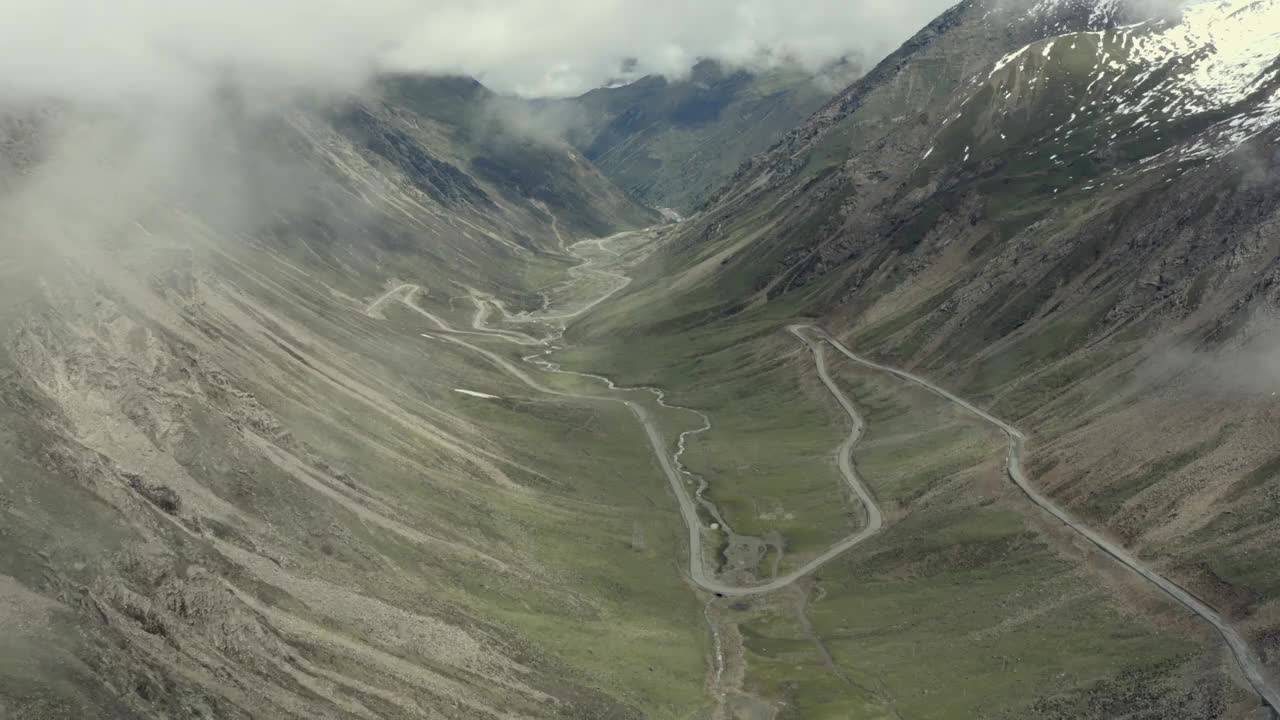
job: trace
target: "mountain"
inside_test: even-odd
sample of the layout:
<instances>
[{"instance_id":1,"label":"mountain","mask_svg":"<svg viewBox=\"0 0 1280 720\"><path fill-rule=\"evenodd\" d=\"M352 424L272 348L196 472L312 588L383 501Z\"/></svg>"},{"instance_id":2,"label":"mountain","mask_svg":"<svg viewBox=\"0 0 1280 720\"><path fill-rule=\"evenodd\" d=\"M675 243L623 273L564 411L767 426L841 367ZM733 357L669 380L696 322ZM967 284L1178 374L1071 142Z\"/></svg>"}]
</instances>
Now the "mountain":
<instances>
[{"instance_id":1,"label":"mountain","mask_svg":"<svg viewBox=\"0 0 1280 720\"><path fill-rule=\"evenodd\" d=\"M1280 196L1274 147L1280 132L1280 0L1212 0L1178 12L1115 0L965 0L840 92L827 93L798 71L743 72L702 63L688 81L643 80L564 101L514 101L464 77L385 76L355 96L270 95L229 84L195 103L5 103L0 129L0 716L19 718L1002 718L1190 720L1266 717L1280 682L1280 575L1275 560L1280 463L1276 456ZM691 211L674 224L646 205Z\"/></svg>"},{"instance_id":2,"label":"mountain","mask_svg":"<svg viewBox=\"0 0 1280 720\"><path fill-rule=\"evenodd\" d=\"M560 140L520 123L522 107L505 104L503 99L471 78L453 77L392 76L382 82L381 104L387 111L433 122L449 150L460 155L459 159L470 172L516 202L533 202L563 223L562 231L576 235L606 235L620 223L636 226L654 222L658 216L621 195L590 161Z\"/></svg>"},{"instance_id":3,"label":"mountain","mask_svg":"<svg viewBox=\"0 0 1280 720\"><path fill-rule=\"evenodd\" d=\"M709 59L695 65L687 79L669 80L661 76L648 76L621 86L596 89L580 97L554 104L571 118L569 137L572 143L608 177L642 203L655 207L669 207L686 214L694 209L747 158L768 148L779 136L795 127L831 97L833 87L841 87L858 74L856 63L845 60L816 73L790 64L764 69L730 68Z\"/></svg>"},{"instance_id":4,"label":"mountain","mask_svg":"<svg viewBox=\"0 0 1280 720\"><path fill-rule=\"evenodd\" d=\"M738 409L737 432L791 436L814 423L787 397L751 390L795 381L791 364L774 359L798 348L780 330L801 319L827 327L856 352L930 378L1027 432L1031 480L1066 510L1129 549L1230 619L1276 678L1276 637L1280 636L1280 576L1270 558L1279 531L1272 509L1280 486L1274 451L1277 246L1276 141L1280 134L1280 3L1261 1L1199 3L1172 17L1117 2L1044 1L1020 7L966 1L949 11L762 155L747 161L699 214L672 232L626 293L573 328L573 360L627 383L662 385L682 404L731 412L735 398L755 398L758 418ZM934 629L945 634L972 627L969 615L1053 616L1078 639L1093 620L1067 620L1085 604L1091 613L1156 616L1120 632L1195 639L1203 650L1143 651L1118 661L1125 670L1104 681L1074 673L1070 642L1058 649L1072 686L1043 691L1036 717L1220 717L1242 695L1256 701L1208 624L1193 625L1161 592L1134 586L1099 551L1074 544L1011 486L960 484L942 481L968 462L941 428L923 445L908 440L927 429L908 425L903 438L883 440L905 458L917 453L924 477L872 483L873 492L897 499L904 520L885 531L899 543L826 574L871 572L875 597L892 587L919 598L921 568L955 564L955 546L928 549L939 532L971 550L954 572L953 613L939 612ZM1019 576L1037 563L1010 550L1028 528L1054 557L1096 568L1086 584L1110 588L1089 600L1084 589L1046 591L1033 571L1017 597L982 597L992 578ZM732 526L764 527L759 485L742 479L722 454L691 462ZM780 669L788 661L780 648L748 641L747 693L770 680L799 683L799 702L823 703L823 691ZM834 577L819 579L816 630L852 638L835 618L871 601ZM992 629L983 631L983 653L1025 659L1032 651ZM738 621L743 637L804 638L758 615ZM1004 518L990 517L977 533L964 509L1012 513L1017 532L989 534ZM843 667L874 669L839 654L870 651L851 639L829 651ZM861 611L872 625L925 621L923 616ZM994 690L959 716L990 715L1002 702ZM887 402L883 380L854 373L872 401ZM905 639L877 644L876 651L892 657L914 652ZM899 707L912 686L888 674ZM955 696L956 687L940 677L925 684ZM922 537L916 524L928 518L935 532ZM972 508L975 492L994 504Z\"/></svg>"},{"instance_id":5,"label":"mountain","mask_svg":"<svg viewBox=\"0 0 1280 720\"><path fill-rule=\"evenodd\" d=\"M667 511L663 485L647 481L649 455L621 441L633 433L629 412L532 394L461 347L434 344L426 312L462 326L472 315L471 292L530 303L578 262L563 251L568 240L652 223L653 213L630 202L575 151L521 140L461 140L481 89L469 82L397 79L364 99L263 106L227 92L198 113L89 109L63 104L12 110L3 121L0 268L0 536L0 716L17 718L108 717L641 717L700 703L702 611L669 566L678 518ZM571 436L602 449L601 454L545 452ZM443 108L451 92L458 115L417 112L414 102ZM631 602L633 583L671 603ZM600 642L614 632L626 643Z\"/></svg>"}]
</instances>

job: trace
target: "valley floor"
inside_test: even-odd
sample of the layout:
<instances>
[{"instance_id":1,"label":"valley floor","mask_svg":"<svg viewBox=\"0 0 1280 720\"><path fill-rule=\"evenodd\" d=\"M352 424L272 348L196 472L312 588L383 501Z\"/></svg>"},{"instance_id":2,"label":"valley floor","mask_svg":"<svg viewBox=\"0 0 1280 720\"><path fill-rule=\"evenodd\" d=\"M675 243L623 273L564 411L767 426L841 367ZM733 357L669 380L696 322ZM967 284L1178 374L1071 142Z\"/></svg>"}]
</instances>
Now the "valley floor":
<instances>
[{"instance_id":1,"label":"valley floor","mask_svg":"<svg viewBox=\"0 0 1280 720\"><path fill-rule=\"evenodd\" d=\"M938 413L963 416L966 424L948 431L948 425L957 421L930 423L927 418L914 417L890 443L901 443L913 434L926 444L916 446L911 454L897 454L883 469L886 475L901 475L904 466L919 463L918 455L950 455L942 466L934 465L918 469L913 484L933 484L939 480L930 474L953 478L986 476L975 508L971 498L950 497L952 521L981 536L995 532L994 538L968 539L964 533L949 537L942 531L928 541L949 554L973 544L1014 537L1000 535L998 528L1005 523L1012 532L1019 523L1014 515L989 515L997 497L1003 505L1023 505L1015 509L1019 515L1035 515L1024 499L1052 518L1027 518L1021 522L1031 525L1051 526L1054 518L1065 526L1050 533L1069 538L1072 533L1118 563L1119 568L1106 568L1106 572L1149 597L1162 593L1222 634L1245 684L1274 706L1278 700L1260 660L1234 628L1213 610L1114 543L1079 522L1038 491L1026 477L1021 461L1026 437L1012 426L916 375L864 359L814 325L791 325L786 329L813 357L816 376L849 420L852 428L847 438L828 457L819 475L832 476L831 465L846 484L844 493L835 487L822 494L829 498L843 498L851 533L818 553L808 552L802 565L779 572L788 544L788 523L768 524L773 519L796 520L796 512L771 512L754 518L753 526L760 535L741 535L725 518L737 515L731 507L720 508L715 501L720 485L736 482L719 474L709 488L705 474L691 473L682 462L691 443L696 447L702 435L716 430L712 416L693 410L702 420L703 427L680 434L674 452L664 439L659 425L643 402L631 399L637 391L622 389L603 375L568 371L543 359L547 352L522 358L550 372L599 382L611 395L604 396L626 405L640 421L658 463L668 480L689 533L689 578L707 594L707 619L712 631L712 665L708 685L715 701L712 717L775 717L790 711L800 711L800 716L822 716L835 711L842 717L900 716L902 708L910 708L909 717L962 717L1012 711L1044 693L1040 707L1069 706L1072 692L1063 692L1063 684L1093 696L1099 683L1105 685L1117 674L1136 673L1149 666L1178 670L1171 674L1142 675L1142 685L1168 683L1171 688L1205 650L1167 636L1170 625L1188 625L1193 621L1172 617L1175 613L1163 609L1164 620L1140 630L1122 611L1116 615L1115 599L1097 595L1097 591L1068 593L1062 600L1046 594L1040 599L1025 596L1033 587L1057 585L1054 571L1072 577L1079 577L1081 570L1066 572L1061 560L1051 561L1050 556L1033 555L1007 569L1010 578L988 577L1007 584L1014 597L998 601L1001 611L990 614L991 625L984 629L972 628L963 633L972 641L979 640L1037 644L1032 628L1057 637L1055 653L1026 655L1028 648L990 655L1000 659L999 668L969 659L951 681L957 689L986 676L996 683L982 693L965 686L960 698L951 697L942 704L919 701L939 691L922 688L921 678L912 673L899 681L907 684L896 689L886 676L892 654L862 653L869 658L860 662L843 661L862 668L843 667L829 648L834 640L824 640L810 616L815 610L831 612L830 587L842 581L821 570L865 542L876 538L885 528L885 516L871 491L864 485L855 466L867 462L854 457L875 456L875 449L864 454L857 449L868 427L856 407L828 370L827 347L835 349L839 357L852 363L862 375L879 375L875 382L898 381L888 395L916 394L916 403L921 404L920 391L929 396ZM583 264L575 276L589 284L592 275L622 280L596 299L586 302L575 312L559 314L544 312L514 316L499 304L495 306L504 323L512 327L533 324L552 334L539 341L511 330L489 327L485 321L494 315L484 308L490 300L473 295L478 310L471 334L489 335L489 339L524 346L535 345L560 351L564 326L628 285L624 275L599 268L623 257L623 253L610 249L607 240L577 244L574 249L593 244L594 252L581 254ZM1248 703L1242 687L1230 689L1224 684L1208 694L1188 693L1170 700L1151 690L1122 684L1105 688L1121 706L1131 702L1162 713L1182 713L1186 717L1196 717L1232 696L1231 703ZM410 296L405 297L406 304L432 321L444 341L460 344L480 354L536 391L589 402L601 399L600 393L580 394L550 388L495 353L450 336L459 331L412 304ZM772 663L765 648L774 645L790 634L811 645L822 667L809 669L809 663L795 665L796 674L782 667L773 687L763 680ZM926 488L913 488L908 496L897 500L896 520L906 527L915 523L918 503L926 515L931 504L947 504L942 493ZM1025 497L1005 498L1005 487L991 488L992 463L999 458L999 449L991 447L991 428L1007 440L1007 473ZM794 626L770 629L779 635L756 647L765 637L747 635L754 625L777 623L776 613L793 613ZM641 388L638 392L652 394L659 409L680 411L665 401L666 392L652 388ZM956 627L942 627L935 640L954 646ZM847 614L842 623L825 634L833 639L850 630ZM858 585L858 563L842 568L852 576L844 579ZM874 682L857 683L850 677L870 672L878 676ZM992 598L953 598L961 607L969 602L991 602ZM917 587L912 591L913 607L928 593ZM878 487L878 491L891 496L901 491L892 485ZM904 617L906 625L926 622L927 612L916 618ZM1016 545L1020 550L1034 538L1025 531ZM990 572L995 568L982 567L995 558L979 559L974 568ZM837 681L834 690L822 681L814 682L814 675ZM919 658L921 640L913 640L912 658ZM933 664L928 660L914 660L913 671ZM801 513L800 527L815 520L812 515ZM1012 682L997 676L1020 673L1024 676ZM946 655L935 650L924 655L937 661ZM1206 645L1213 642L1201 628L1199 634ZM934 568L945 577L952 574L945 568ZM965 494L962 488L952 486L951 491ZM860 594L855 592L845 602L851 602ZM811 685L823 688L814 695ZM948 579L958 585L960 576ZM733 415L732 405L723 410ZM873 547L873 555L884 551ZM1012 568L1025 564L1021 572ZM1099 645L1106 639L1111 647ZM708 551L713 544L719 552ZM751 469L739 465L738 471ZM1011 547L998 554L1007 555ZM1126 570L1134 577L1124 577Z\"/></svg>"},{"instance_id":2,"label":"valley floor","mask_svg":"<svg viewBox=\"0 0 1280 720\"><path fill-rule=\"evenodd\" d=\"M921 378L871 361L789 310L636 349L617 327L604 344L573 331L581 322L626 305L631 273L661 241L662 233L640 232L578 242L560 277L544 268L525 311L483 289L404 276L360 297L280 256L211 251L203 262L219 270L186 283L180 264L169 270L170 304L114 286L71 288L43 307L36 288L5 321L16 335L1 367L0 452L7 552L0 554L1 625L9 630L0 662L0 709L17 717L249 716L663 718L1233 718L1254 709L1268 678L1245 646L1220 642L1232 628L1148 567L1059 511L1022 476L1018 430Z\"/></svg>"}]
</instances>

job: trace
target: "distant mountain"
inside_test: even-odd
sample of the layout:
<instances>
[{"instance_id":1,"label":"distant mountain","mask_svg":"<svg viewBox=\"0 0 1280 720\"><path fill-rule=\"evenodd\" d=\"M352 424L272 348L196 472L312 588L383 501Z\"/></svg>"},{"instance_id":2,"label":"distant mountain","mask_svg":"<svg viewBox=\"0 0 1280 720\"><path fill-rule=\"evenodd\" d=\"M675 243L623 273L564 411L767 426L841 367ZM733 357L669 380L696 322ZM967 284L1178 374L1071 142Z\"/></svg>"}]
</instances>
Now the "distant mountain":
<instances>
[{"instance_id":1,"label":"distant mountain","mask_svg":"<svg viewBox=\"0 0 1280 720\"><path fill-rule=\"evenodd\" d=\"M695 208L747 158L762 151L820 107L836 89L854 79L860 68L851 61L837 63L818 74L793 66L754 70L726 67L713 61L704 61L695 66L687 79L669 80L660 76L649 76L624 85L599 89L562 103L577 114L569 136L574 145L618 185L648 206L673 208L685 214Z\"/></svg>"}]
</instances>

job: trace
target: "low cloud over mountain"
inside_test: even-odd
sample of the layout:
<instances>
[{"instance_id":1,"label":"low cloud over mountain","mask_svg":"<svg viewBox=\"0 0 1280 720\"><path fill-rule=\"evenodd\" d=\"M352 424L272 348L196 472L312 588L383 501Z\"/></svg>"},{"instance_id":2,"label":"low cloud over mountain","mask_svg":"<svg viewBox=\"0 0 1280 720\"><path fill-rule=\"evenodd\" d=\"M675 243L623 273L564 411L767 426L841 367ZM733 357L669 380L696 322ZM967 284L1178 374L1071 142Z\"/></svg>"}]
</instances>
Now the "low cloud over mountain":
<instances>
[{"instance_id":1,"label":"low cloud over mountain","mask_svg":"<svg viewBox=\"0 0 1280 720\"><path fill-rule=\"evenodd\" d=\"M709 57L737 63L759 63L787 57L815 67L848 54L882 55L949 3L943 0L904 4L880 0L707 0L703 2L611 0L504 0L417 2L402 0L279 0L263 3L238 0L191 5L154 0L124 0L99 6L72 0L22 0L0 8L0 93L110 98L144 95L181 98L215 83L235 82L267 88L346 89L380 69L458 73L476 76L496 90L531 95L566 95L590 89L617 77L624 66L629 74L684 74L698 57Z\"/></svg>"}]
</instances>

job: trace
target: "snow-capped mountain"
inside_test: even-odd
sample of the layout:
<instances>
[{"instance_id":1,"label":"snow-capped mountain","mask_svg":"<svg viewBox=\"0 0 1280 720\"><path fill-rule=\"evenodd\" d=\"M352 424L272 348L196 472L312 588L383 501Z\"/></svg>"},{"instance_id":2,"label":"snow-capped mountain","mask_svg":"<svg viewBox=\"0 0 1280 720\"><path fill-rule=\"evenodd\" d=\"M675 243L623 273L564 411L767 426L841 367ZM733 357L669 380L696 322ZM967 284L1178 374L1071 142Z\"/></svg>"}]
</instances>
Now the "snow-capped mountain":
<instances>
[{"instance_id":1,"label":"snow-capped mountain","mask_svg":"<svg viewBox=\"0 0 1280 720\"><path fill-rule=\"evenodd\" d=\"M1050 139L1066 143L1084 133L1104 144L1140 140L1148 153L1163 162L1227 153L1280 120L1280 4L1272 0L1214 0L1185 6L1175 18L1162 17L1106 29L1091 29L1055 35L1021 47L1003 57L981 81L954 119L960 120L966 111L995 110L993 126L1006 136L1027 119L1019 110L1045 111L1042 118L1055 120L1047 130ZM1090 27L1119 15L1122 7L1110 0L1090 9ZM1057 4L1045 0L1032 12L1047 12Z\"/></svg>"}]
</instances>

